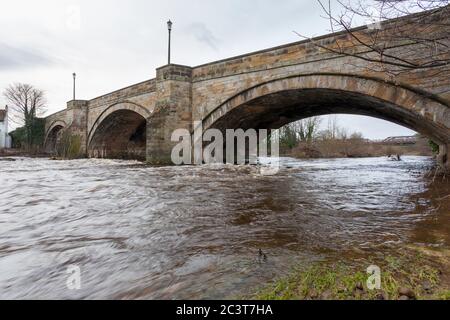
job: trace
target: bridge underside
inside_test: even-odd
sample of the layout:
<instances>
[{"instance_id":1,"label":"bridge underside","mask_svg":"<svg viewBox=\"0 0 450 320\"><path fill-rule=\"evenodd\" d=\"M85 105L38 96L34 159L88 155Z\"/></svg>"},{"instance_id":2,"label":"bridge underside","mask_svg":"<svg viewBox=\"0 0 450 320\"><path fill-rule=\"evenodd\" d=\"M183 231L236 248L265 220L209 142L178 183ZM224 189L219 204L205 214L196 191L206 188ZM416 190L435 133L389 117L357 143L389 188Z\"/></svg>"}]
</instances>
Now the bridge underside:
<instances>
[{"instance_id":1,"label":"bridge underside","mask_svg":"<svg viewBox=\"0 0 450 320\"><path fill-rule=\"evenodd\" d=\"M146 119L134 111L128 110L120 110L109 115L106 119L102 121L94 133L94 135L89 145L88 152L90 157L103 158L134 159L141 160L145 160L146 150L146 129L147 123Z\"/></svg>"},{"instance_id":2,"label":"bridge underside","mask_svg":"<svg viewBox=\"0 0 450 320\"><path fill-rule=\"evenodd\" d=\"M210 127L221 130L242 128L243 129L278 129L289 123L310 117L331 114L352 114L369 116L389 121L403 126L423 134L440 143L445 142L449 139L448 134L445 128L441 128L417 115L391 103L376 98L353 92L324 89L303 89L301 90L288 90L262 96L236 107L213 123Z\"/></svg>"}]
</instances>

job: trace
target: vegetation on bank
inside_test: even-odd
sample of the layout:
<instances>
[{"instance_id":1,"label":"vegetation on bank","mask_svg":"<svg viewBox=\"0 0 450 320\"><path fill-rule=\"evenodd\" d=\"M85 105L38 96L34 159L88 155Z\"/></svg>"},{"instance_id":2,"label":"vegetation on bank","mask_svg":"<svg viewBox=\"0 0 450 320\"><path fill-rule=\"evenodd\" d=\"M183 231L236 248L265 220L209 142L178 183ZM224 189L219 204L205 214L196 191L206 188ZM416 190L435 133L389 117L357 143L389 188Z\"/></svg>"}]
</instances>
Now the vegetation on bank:
<instances>
[{"instance_id":1,"label":"vegetation on bank","mask_svg":"<svg viewBox=\"0 0 450 320\"><path fill-rule=\"evenodd\" d=\"M66 160L71 159L78 159L83 156L81 152L82 142L81 137L77 135L70 134L69 132L65 131L60 136L56 143L56 159L62 159Z\"/></svg>"},{"instance_id":2,"label":"vegetation on bank","mask_svg":"<svg viewBox=\"0 0 450 320\"><path fill-rule=\"evenodd\" d=\"M448 252L443 254L436 251L425 251L414 249L405 249L400 252L383 257L375 257L353 261L349 266L348 261L327 262L319 263L306 267L297 267L287 276L282 278L252 294L249 298L260 300L413 300L417 299L432 300L450 300L450 281L448 271L450 265ZM368 290L367 281L370 275L366 271L370 265L378 265L381 269L381 290Z\"/></svg>"},{"instance_id":3,"label":"vegetation on bank","mask_svg":"<svg viewBox=\"0 0 450 320\"><path fill-rule=\"evenodd\" d=\"M440 149L439 145L434 142L435 141L430 140L429 143L430 146L433 153L434 154L438 154L440 150Z\"/></svg>"},{"instance_id":4,"label":"vegetation on bank","mask_svg":"<svg viewBox=\"0 0 450 320\"><path fill-rule=\"evenodd\" d=\"M283 154L297 158L351 158L374 157L378 157L404 155L433 156L434 154L429 145L428 140L418 138L417 144L411 145L395 145L385 144L381 142L374 142L359 138L350 138L346 139L322 140L317 140L312 143L299 142L296 147L289 150L284 150Z\"/></svg>"},{"instance_id":5,"label":"vegetation on bank","mask_svg":"<svg viewBox=\"0 0 450 320\"><path fill-rule=\"evenodd\" d=\"M329 118L327 126L322 130L320 130L322 121L320 117L313 117L286 125L278 131L281 154L297 158L347 158L374 157L404 155L416 155L431 156L439 152L439 146L425 138L418 136L416 145L396 145L380 142L375 142L364 138L362 134L357 132L349 133L347 129L339 126L336 117Z\"/></svg>"},{"instance_id":6,"label":"vegetation on bank","mask_svg":"<svg viewBox=\"0 0 450 320\"><path fill-rule=\"evenodd\" d=\"M42 148L44 143L45 127L45 119L41 118L35 118L30 120L28 126L25 126L18 128L10 133L12 140L12 147L15 149L25 150L29 152L34 153L39 152Z\"/></svg>"}]
</instances>

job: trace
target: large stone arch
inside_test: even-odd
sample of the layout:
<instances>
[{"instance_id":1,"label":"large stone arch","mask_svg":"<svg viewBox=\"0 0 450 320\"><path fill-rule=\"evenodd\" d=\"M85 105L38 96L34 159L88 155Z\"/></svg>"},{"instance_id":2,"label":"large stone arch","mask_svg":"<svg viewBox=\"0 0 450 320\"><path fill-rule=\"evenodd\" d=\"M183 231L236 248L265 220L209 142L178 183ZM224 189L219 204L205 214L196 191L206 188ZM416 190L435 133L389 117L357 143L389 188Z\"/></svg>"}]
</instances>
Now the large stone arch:
<instances>
[{"instance_id":1,"label":"large stone arch","mask_svg":"<svg viewBox=\"0 0 450 320\"><path fill-rule=\"evenodd\" d=\"M88 153L90 157L121 158L129 158L144 159L146 148L146 135L147 119L151 116L151 112L144 107L135 103L126 101L124 102L116 103L108 107L101 113L93 124L88 134Z\"/></svg>"},{"instance_id":2,"label":"large stone arch","mask_svg":"<svg viewBox=\"0 0 450 320\"><path fill-rule=\"evenodd\" d=\"M44 147L46 151L51 152L55 152L55 150L57 143L58 138L63 131L68 127L66 122L62 120L56 120L50 124L47 129L44 136Z\"/></svg>"},{"instance_id":3,"label":"large stone arch","mask_svg":"<svg viewBox=\"0 0 450 320\"><path fill-rule=\"evenodd\" d=\"M353 75L337 74L317 74L295 75L262 83L245 90L230 98L207 115L202 121L204 130L211 128L227 129L244 128L258 128L277 129L290 122L313 116L334 113L344 113L366 115L390 121L409 128L426 135L443 145L448 145L450 141L450 108L447 103L429 94L413 88L392 83L383 80Z\"/></svg>"}]
</instances>

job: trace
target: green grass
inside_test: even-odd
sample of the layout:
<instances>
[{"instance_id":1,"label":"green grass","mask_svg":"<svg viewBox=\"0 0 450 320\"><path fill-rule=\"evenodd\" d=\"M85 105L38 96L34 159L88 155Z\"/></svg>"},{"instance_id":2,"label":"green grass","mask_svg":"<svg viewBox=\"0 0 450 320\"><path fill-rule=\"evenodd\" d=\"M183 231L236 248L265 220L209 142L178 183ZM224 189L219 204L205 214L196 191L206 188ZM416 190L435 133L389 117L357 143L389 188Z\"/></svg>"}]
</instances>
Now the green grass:
<instances>
[{"instance_id":1,"label":"green grass","mask_svg":"<svg viewBox=\"0 0 450 320\"><path fill-rule=\"evenodd\" d=\"M297 267L286 277L280 279L269 285L262 288L248 298L260 300L303 300L307 299L360 300L389 299L394 300L400 298L399 289L408 289L413 291L417 299L450 299L449 283L443 283L441 279L441 270L446 266L439 265L435 259L412 250L404 250L402 254L388 256L383 258L366 259L362 261L350 263L346 261L339 261L335 263L316 263L307 267ZM382 290L368 290L367 285L368 275L365 271L369 265L378 265L381 269Z\"/></svg>"}]
</instances>

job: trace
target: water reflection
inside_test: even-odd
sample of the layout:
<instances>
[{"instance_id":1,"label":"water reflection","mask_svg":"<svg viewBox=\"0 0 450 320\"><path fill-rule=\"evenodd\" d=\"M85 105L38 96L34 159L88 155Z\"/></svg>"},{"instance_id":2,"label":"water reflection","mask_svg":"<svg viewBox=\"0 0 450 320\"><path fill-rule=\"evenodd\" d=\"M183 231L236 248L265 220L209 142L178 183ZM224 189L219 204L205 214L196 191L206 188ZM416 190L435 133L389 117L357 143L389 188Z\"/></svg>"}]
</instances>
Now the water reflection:
<instances>
[{"instance_id":1,"label":"water reflection","mask_svg":"<svg viewBox=\"0 0 450 320\"><path fill-rule=\"evenodd\" d=\"M355 251L382 250L408 242L434 246L449 246L450 186L448 182L435 181L432 185L422 174L433 165L431 158L407 157L403 162L391 162L384 158L366 159L316 160L304 161L284 158L281 173L270 177L260 175L258 170L252 167L216 166L165 168L148 167L136 162L102 160L54 161L39 159L19 159L15 162L2 163L0 181L0 298L82 298L131 299L224 298L242 293L288 271L293 263L353 255ZM68 265L80 265L82 273L82 290L69 292L66 287ZM260 248L268 255L267 261L261 261L257 255Z\"/></svg>"}]
</instances>

